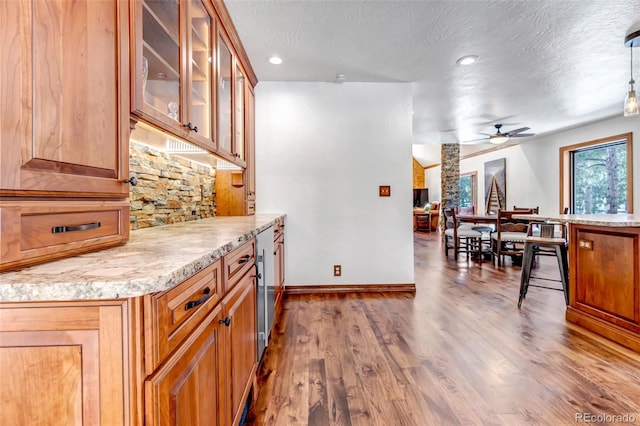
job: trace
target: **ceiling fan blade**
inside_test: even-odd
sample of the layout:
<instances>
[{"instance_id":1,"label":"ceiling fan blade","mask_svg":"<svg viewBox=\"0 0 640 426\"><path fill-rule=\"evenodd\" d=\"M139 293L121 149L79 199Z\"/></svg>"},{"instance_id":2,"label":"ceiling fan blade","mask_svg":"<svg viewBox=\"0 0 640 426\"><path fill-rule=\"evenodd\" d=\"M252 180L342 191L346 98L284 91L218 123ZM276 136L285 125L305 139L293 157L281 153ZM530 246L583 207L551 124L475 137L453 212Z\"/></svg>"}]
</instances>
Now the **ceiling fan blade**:
<instances>
[{"instance_id":1,"label":"ceiling fan blade","mask_svg":"<svg viewBox=\"0 0 640 426\"><path fill-rule=\"evenodd\" d=\"M521 128L505 132L506 135L512 136L522 132L526 131L530 129L529 127L524 127L522 128Z\"/></svg>"},{"instance_id":2,"label":"ceiling fan blade","mask_svg":"<svg viewBox=\"0 0 640 426\"><path fill-rule=\"evenodd\" d=\"M486 137L492 136L492 134L484 133L478 133L476 134L483 135L488 136Z\"/></svg>"},{"instance_id":3,"label":"ceiling fan blade","mask_svg":"<svg viewBox=\"0 0 640 426\"><path fill-rule=\"evenodd\" d=\"M533 133L518 133L520 134L510 135L510 137L526 137L535 136L535 134Z\"/></svg>"}]
</instances>

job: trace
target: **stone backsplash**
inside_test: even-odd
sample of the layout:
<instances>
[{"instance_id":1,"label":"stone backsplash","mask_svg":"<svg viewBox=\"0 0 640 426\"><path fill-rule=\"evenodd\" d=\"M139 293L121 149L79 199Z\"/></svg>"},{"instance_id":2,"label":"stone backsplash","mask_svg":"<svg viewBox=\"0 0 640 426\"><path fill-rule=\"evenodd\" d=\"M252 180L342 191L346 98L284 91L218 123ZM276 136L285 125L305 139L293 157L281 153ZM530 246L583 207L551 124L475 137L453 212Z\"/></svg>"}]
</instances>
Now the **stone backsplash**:
<instances>
[{"instance_id":1,"label":"stone backsplash","mask_svg":"<svg viewBox=\"0 0 640 426\"><path fill-rule=\"evenodd\" d=\"M215 179L216 169L178 156L167 154L156 148L130 140L130 175L135 177L139 180L137 186L132 186L130 192L130 229L136 229L150 227L211 217L215 216Z\"/></svg>"}]
</instances>

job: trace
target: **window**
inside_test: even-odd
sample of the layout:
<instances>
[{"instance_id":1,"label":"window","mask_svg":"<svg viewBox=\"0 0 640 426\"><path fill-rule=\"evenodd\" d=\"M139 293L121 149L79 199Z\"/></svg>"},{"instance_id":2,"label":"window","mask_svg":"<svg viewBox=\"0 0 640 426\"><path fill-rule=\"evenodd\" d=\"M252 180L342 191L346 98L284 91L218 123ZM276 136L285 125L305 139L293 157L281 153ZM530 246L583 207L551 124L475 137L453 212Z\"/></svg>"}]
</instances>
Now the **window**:
<instances>
[{"instance_id":1,"label":"window","mask_svg":"<svg viewBox=\"0 0 640 426\"><path fill-rule=\"evenodd\" d=\"M460 174L460 184L459 203L459 207L476 207L477 193L477 172L473 172L465 173Z\"/></svg>"},{"instance_id":2,"label":"window","mask_svg":"<svg viewBox=\"0 0 640 426\"><path fill-rule=\"evenodd\" d=\"M561 148L561 197L560 210L569 207L572 214L602 214L629 213L633 212L632 195L632 142L630 133Z\"/></svg>"}]
</instances>

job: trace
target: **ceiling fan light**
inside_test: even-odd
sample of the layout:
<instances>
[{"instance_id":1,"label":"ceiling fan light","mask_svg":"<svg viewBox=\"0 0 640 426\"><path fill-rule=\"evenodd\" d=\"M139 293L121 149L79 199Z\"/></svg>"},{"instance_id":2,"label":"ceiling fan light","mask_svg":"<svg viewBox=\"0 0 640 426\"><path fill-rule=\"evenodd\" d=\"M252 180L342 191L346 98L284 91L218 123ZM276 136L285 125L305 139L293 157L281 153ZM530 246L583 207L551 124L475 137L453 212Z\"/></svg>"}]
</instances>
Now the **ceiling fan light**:
<instances>
[{"instance_id":1,"label":"ceiling fan light","mask_svg":"<svg viewBox=\"0 0 640 426\"><path fill-rule=\"evenodd\" d=\"M630 89L625 98L624 103L624 116L626 117L639 115L640 113L638 101L635 91L632 83Z\"/></svg>"},{"instance_id":2,"label":"ceiling fan light","mask_svg":"<svg viewBox=\"0 0 640 426\"><path fill-rule=\"evenodd\" d=\"M496 145L503 144L509 141L509 136L508 136L504 134L497 134L499 135L494 135L490 136L489 141L491 143Z\"/></svg>"}]
</instances>

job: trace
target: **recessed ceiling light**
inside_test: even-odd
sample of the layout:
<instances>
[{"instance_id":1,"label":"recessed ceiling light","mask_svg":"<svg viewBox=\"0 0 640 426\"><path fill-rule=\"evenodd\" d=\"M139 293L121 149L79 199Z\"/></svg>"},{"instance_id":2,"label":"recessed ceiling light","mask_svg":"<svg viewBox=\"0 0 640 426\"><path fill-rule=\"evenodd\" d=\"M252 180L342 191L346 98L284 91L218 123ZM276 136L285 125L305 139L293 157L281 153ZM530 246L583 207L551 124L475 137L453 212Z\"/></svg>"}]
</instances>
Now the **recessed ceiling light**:
<instances>
[{"instance_id":1,"label":"recessed ceiling light","mask_svg":"<svg viewBox=\"0 0 640 426\"><path fill-rule=\"evenodd\" d=\"M271 64L277 65L282 64L283 61L282 60L280 57L273 55L275 56L272 56L268 59Z\"/></svg>"},{"instance_id":2,"label":"recessed ceiling light","mask_svg":"<svg viewBox=\"0 0 640 426\"><path fill-rule=\"evenodd\" d=\"M479 58L478 56L474 55L468 55L460 58L455 62L459 65L469 65L475 63Z\"/></svg>"}]
</instances>

